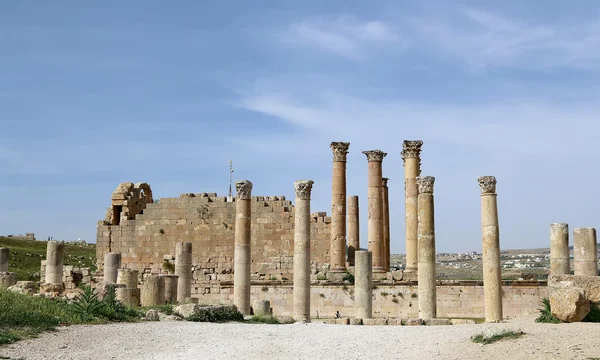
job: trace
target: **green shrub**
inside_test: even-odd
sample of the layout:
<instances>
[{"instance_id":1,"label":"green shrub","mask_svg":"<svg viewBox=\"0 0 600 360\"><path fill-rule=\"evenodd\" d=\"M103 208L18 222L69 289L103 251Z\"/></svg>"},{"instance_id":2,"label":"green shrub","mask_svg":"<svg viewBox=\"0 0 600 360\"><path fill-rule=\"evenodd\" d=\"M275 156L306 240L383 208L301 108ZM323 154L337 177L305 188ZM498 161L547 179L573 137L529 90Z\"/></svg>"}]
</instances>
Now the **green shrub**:
<instances>
[{"instance_id":1,"label":"green shrub","mask_svg":"<svg viewBox=\"0 0 600 360\"><path fill-rule=\"evenodd\" d=\"M548 298L543 298L542 301L542 308L538 309L540 313L540 314L535 320L535 322L542 323L560 323L561 321L553 315L552 316L550 302Z\"/></svg>"},{"instance_id":2,"label":"green shrub","mask_svg":"<svg viewBox=\"0 0 600 360\"><path fill-rule=\"evenodd\" d=\"M581 321L585 322L591 322L595 323L600 322L600 303L596 303L591 305L591 309L587 316Z\"/></svg>"},{"instance_id":3,"label":"green shrub","mask_svg":"<svg viewBox=\"0 0 600 360\"><path fill-rule=\"evenodd\" d=\"M276 324L281 324L280 320L276 317L269 315L259 316L255 315L250 319L246 322L253 323Z\"/></svg>"},{"instance_id":4,"label":"green shrub","mask_svg":"<svg viewBox=\"0 0 600 360\"><path fill-rule=\"evenodd\" d=\"M175 265L170 261L165 259L163 262L162 266L165 271L171 274L173 274L175 271Z\"/></svg>"},{"instance_id":5,"label":"green shrub","mask_svg":"<svg viewBox=\"0 0 600 360\"><path fill-rule=\"evenodd\" d=\"M492 335L478 334L471 337L471 341L475 343L480 343L484 345L493 343L501 340L510 339L515 339L519 338L525 334L525 333L521 331L503 330L502 332Z\"/></svg>"},{"instance_id":6,"label":"green shrub","mask_svg":"<svg viewBox=\"0 0 600 360\"><path fill-rule=\"evenodd\" d=\"M355 282L355 276L352 274L348 272L346 272L346 273L342 280L344 281L348 281L350 284L354 284Z\"/></svg>"},{"instance_id":7,"label":"green shrub","mask_svg":"<svg viewBox=\"0 0 600 360\"><path fill-rule=\"evenodd\" d=\"M103 309L104 305L99 299L97 291L89 285L82 286L82 291L74 300L72 304L72 309L74 313L78 316L81 321L85 322L90 321L98 317Z\"/></svg>"},{"instance_id":8,"label":"green shrub","mask_svg":"<svg viewBox=\"0 0 600 360\"><path fill-rule=\"evenodd\" d=\"M243 315L232 307L226 306L228 307L209 307L193 314L186 318L186 320L196 322L216 322L239 321L244 321Z\"/></svg>"},{"instance_id":9,"label":"green shrub","mask_svg":"<svg viewBox=\"0 0 600 360\"><path fill-rule=\"evenodd\" d=\"M148 310L153 309L157 310L167 315L172 315L174 307L172 304L166 304L162 305L150 306L141 308L142 312L146 313Z\"/></svg>"}]
</instances>

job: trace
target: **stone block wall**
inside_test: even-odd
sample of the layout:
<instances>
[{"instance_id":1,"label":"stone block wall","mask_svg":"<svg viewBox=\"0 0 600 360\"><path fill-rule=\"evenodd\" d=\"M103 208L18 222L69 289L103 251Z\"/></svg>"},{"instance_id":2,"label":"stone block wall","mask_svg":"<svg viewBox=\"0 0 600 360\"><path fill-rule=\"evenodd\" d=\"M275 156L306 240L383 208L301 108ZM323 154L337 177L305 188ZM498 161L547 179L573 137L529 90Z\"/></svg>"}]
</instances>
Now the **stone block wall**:
<instances>
[{"instance_id":1,"label":"stone block wall","mask_svg":"<svg viewBox=\"0 0 600 360\"><path fill-rule=\"evenodd\" d=\"M92 274L90 268L84 268L76 267L69 265L63 265L63 273L62 280L66 290L71 290L77 288L79 284L87 284L91 282L92 278ZM46 260L42 260L40 267L40 278L43 283L45 278L46 264Z\"/></svg>"},{"instance_id":2,"label":"stone block wall","mask_svg":"<svg viewBox=\"0 0 600 360\"><path fill-rule=\"evenodd\" d=\"M142 273L165 273L163 266L163 258L174 256L176 243L181 241L192 242L193 252L193 277L192 294L207 294L222 281L233 281L233 275L235 211L236 203L214 193L200 193L198 194L183 194L178 198L164 198L148 204L141 214L136 215L134 220L122 220L119 225L111 225L105 221L99 221L97 228L97 248L98 268L102 269L102 262L107 252L122 252L122 267L138 269ZM281 280L292 279L294 230L294 205L282 196L253 196L252 201L252 224L251 228L252 260L251 270L253 280ZM329 263L330 239L330 219L325 212L313 213L311 228L312 233L311 256L314 268Z\"/></svg>"},{"instance_id":3,"label":"stone block wall","mask_svg":"<svg viewBox=\"0 0 600 360\"><path fill-rule=\"evenodd\" d=\"M437 291L437 317L460 318L484 318L484 296L482 282L438 282ZM417 284L393 284L377 285L373 292L373 317L378 318L418 318L418 298ZM342 317L354 317L354 285L314 283L311 286L311 317L333 318L338 310ZM541 302L544 297L548 297L546 284L542 282L507 282L503 283L503 310L505 318L536 312L541 306ZM291 282L276 284L269 282L255 282L251 288L251 301L258 300L269 300L274 314L280 316L291 316L293 309L293 286ZM218 293L199 295L199 303L206 304L233 304L233 283L219 285Z\"/></svg>"}]
</instances>

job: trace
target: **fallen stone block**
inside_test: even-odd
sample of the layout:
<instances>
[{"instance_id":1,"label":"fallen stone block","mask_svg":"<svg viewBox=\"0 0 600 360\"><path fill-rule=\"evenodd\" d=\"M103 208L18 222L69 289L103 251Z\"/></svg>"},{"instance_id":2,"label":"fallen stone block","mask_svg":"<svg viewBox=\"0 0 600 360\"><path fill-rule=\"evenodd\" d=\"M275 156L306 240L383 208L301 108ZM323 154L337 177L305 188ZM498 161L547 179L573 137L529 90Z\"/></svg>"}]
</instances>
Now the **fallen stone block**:
<instances>
[{"instance_id":1,"label":"fallen stone block","mask_svg":"<svg viewBox=\"0 0 600 360\"><path fill-rule=\"evenodd\" d=\"M573 287L566 287L562 288L558 287L549 289L550 291L550 305L552 314L562 321L569 322L581 322L590 311L591 307L590 301L584 296L584 289Z\"/></svg>"},{"instance_id":2,"label":"fallen stone block","mask_svg":"<svg viewBox=\"0 0 600 360\"><path fill-rule=\"evenodd\" d=\"M387 325L387 319L375 318L371 318L369 319L363 319L363 325L374 325L378 326L383 325Z\"/></svg>"},{"instance_id":3,"label":"fallen stone block","mask_svg":"<svg viewBox=\"0 0 600 360\"><path fill-rule=\"evenodd\" d=\"M363 322L361 318L354 318L350 320L350 324L353 325L363 325Z\"/></svg>"},{"instance_id":4,"label":"fallen stone block","mask_svg":"<svg viewBox=\"0 0 600 360\"><path fill-rule=\"evenodd\" d=\"M16 273L4 272L0 272L0 289L6 289L16 284L17 282L17 275Z\"/></svg>"},{"instance_id":5,"label":"fallen stone block","mask_svg":"<svg viewBox=\"0 0 600 360\"><path fill-rule=\"evenodd\" d=\"M173 314L178 315L186 319L193 315L195 316L202 317L207 315L210 313L215 313L236 312L238 308L234 305L203 306L196 304L186 304L177 306L173 310Z\"/></svg>"},{"instance_id":6,"label":"fallen stone block","mask_svg":"<svg viewBox=\"0 0 600 360\"><path fill-rule=\"evenodd\" d=\"M422 319L416 318L409 318L408 320L407 318L405 325L408 326L420 326L424 325L424 323Z\"/></svg>"},{"instance_id":7,"label":"fallen stone block","mask_svg":"<svg viewBox=\"0 0 600 360\"><path fill-rule=\"evenodd\" d=\"M551 289L561 287L574 287L583 289L585 297L593 303L596 303L600 302L600 276L557 275L550 275L548 281L548 288Z\"/></svg>"},{"instance_id":8,"label":"fallen stone block","mask_svg":"<svg viewBox=\"0 0 600 360\"><path fill-rule=\"evenodd\" d=\"M430 326L451 325L452 325L452 323L450 319L430 319L424 321L424 324Z\"/></svg>"}]
</instances>

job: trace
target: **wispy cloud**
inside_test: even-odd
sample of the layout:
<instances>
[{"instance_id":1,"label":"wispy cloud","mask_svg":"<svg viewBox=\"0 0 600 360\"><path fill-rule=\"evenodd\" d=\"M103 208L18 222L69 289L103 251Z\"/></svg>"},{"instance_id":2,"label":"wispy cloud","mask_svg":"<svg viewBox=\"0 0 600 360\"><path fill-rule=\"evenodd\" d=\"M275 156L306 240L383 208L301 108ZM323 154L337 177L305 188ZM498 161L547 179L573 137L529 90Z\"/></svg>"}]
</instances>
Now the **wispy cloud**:
<instances>
[{"instance_id":1,"label":"wispy cloud","mask_svg":"<svg viewBox=\"0 0 600 360\"><path fill-rule=\"evenodd\" d=\"M341 16L332 18L319 17L295 22L281 35L280 39L290 46L306 46L315 47L321 50L334 53L348 58L357 59L363 58L368 50L378 46L392 43L401 44L400 37L390 24L380 21L361 21L352 16Z\"/></svg>"}]
</instances>

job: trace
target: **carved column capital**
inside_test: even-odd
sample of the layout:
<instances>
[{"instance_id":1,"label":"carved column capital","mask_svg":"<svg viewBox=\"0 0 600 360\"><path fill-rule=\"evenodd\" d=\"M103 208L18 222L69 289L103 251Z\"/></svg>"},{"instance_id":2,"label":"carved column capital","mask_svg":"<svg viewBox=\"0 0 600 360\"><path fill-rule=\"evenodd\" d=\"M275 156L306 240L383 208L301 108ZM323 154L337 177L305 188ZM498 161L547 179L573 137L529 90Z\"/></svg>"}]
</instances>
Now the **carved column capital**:
<instances>
[{"instance_id":1,"label":"carved column capital","mask_svg":"<svg viewBox=\"0 0 600 360\"><path fill-rule=\"evenodd\" d=\"M385 177L382 177L382 181L383 187L388 187L388 184L389 178Z\"/></svg>"},{"instance_id":2,"label":"carved column capital","mask_svg":"<svg viewBox=\"0 0 600 360\"><path fill-rule=\"evenodd\" d=\"M314 182L313 180L298 180L294 182L295 192L296 198L301 199L310 200L311 191L313 186Z\"/></svg>"},{"instance_id":3,"label":"carved column capital","mask_svg":"<svg viewBox=\"0 0 600 360\"><path fill-rule=\"evenodd\" d=\"M237 195L237 199L251 199L252 182L246 180L235 181L235 186Z\"/></svg>"},{"instance_id":4,"label":"carved column capital","mask_svg":"<svg viewBox=\"0 0 600 360\"><path fill-rule=\"evenodd\" d=\"M348 151L350 144L349 142L333 142L329 145L332 150L333 154L333 161L336 162L346 162L347 158Z\"/></svg>"},{"instance_id":5,"label":"carved column capital","mask_svg":"<svg viewBox=\"0 0 600 360\"><path fill-rule=\"evenodd\" d=\"M366 155L368 162L382 162L384 157L388 154L380 150L370 150L368 151L363 151L362 153Z\"/></svg>"},{"instance_id":6,"label":"carved column capital","mask_svg":"<svg viewBox=\"0 0 600 360\"><path fill-rule=\"evenodd\" d=\"M406 158L419 158L420 156L421 148L423 144L423 140L404 140L403 145L402 157L405 161Z\"/></svg>"},{"instance_id":7,"label":"carved column capital","mask_svg":"<svg viewBox=\"0 0 600 360\"><path fill-rule=\"evenodd\" d=\"M484 194L495 194L496 192L496 187L497 181L495 177L493 176L483 176L478 178L478 182L481 189L482 196Z\"/></svg>"},{"instance_id":8,"label":"carved column capital","mask_svg":"<svg viewBox=\"0 0 600 360\"><path fill-rule=\"evenodd\" d=\"M415 178L418 186L418 191L420 195L422 193L433 194L434 183L435 181L435 177L431 176L420 176Z\"/></svg>"}]
</instances>

